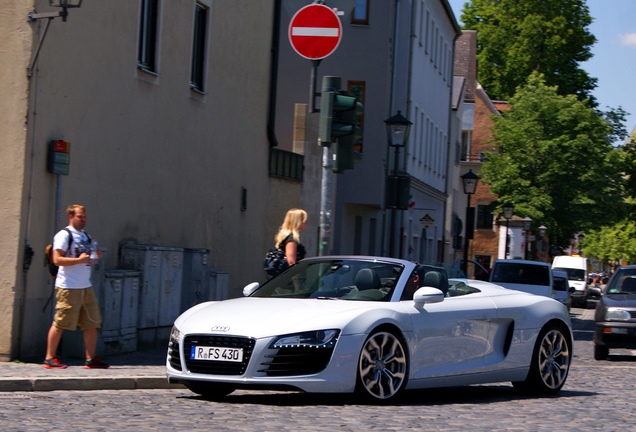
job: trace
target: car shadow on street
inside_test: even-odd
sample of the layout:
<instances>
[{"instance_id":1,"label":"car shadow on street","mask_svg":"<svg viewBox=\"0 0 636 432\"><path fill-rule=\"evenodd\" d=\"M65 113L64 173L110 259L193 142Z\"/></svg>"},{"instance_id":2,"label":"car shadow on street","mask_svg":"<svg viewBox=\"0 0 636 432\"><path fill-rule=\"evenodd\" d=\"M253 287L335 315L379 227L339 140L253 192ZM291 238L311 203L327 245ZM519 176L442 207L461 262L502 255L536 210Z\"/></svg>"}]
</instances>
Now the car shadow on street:
<instances>
[{"instance_id":1,"label":"car shadow on street","mask_svg":"<svg viewBox=\"0 0 636 432\"><path fill-rule=\"evenodd\" d=\"M463 404L484 404L542 398L551 398L557 400L563 398L595 396L596 392L562 390L555 396L537 396L521 394L511 386L501 385L479 385L475 386L413 390L405 391L398 400L394 401L388 404L394 406L421 406ZM239 391L224 398L209 402L215 402L250 405L252 404L278 406L314 406L318 405L331 406L360 405L377 405L377 403L365 401L353 394L313 394L298 392L270 392L264 393ZM193 395L191 396L178 396L178 398L207 401L204 397Z\"/></svg>"}]
</instances>

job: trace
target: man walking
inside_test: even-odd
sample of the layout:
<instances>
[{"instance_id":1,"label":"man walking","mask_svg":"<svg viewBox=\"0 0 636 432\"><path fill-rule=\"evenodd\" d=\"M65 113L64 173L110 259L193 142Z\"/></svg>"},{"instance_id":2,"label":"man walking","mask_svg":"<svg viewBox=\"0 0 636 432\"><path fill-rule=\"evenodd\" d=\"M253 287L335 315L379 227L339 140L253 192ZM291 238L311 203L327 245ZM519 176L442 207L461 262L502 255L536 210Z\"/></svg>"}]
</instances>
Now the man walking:
<instances>
[{"instance_id":1,"label":"man walking","mask_svg":"<svg viewBox=\"0 0 636 432\"><path fill-rule=\"evenodd\" d=\"M53 243L52 262L60 268L55 281L56 299L56 310L53 323L49 330L47 340L47 349L43 367L51 369L63 369L68 366L61 363L55 355L64 330L75 330L78 325L83 330L86 356L85 368L108 368L108 365L95 356L95 351L98 333L102 320L97 300L90 280L91 272L91 266L98 259L102 257L102 251L93 247L91 239L84 231L86 223L86 215L85 208L80 205L70 205L67 210L69 225L55 235ZM95 253L91 259L91 252Z\"/></svg>"}]
</instances>

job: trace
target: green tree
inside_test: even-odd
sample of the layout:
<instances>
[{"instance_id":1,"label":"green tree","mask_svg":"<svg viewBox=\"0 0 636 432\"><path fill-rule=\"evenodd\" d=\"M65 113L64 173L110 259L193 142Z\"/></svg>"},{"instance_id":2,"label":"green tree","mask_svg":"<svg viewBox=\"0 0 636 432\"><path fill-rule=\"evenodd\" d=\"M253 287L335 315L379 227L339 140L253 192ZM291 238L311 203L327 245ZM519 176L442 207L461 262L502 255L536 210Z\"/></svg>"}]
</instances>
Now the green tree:
<instances>
[{"instance_id":1,"label":"green tree","mask_svg":"<svg viewBox=\"0 0 636 432\"><path fill-rule=\"evenodd\" d=\"M603 227L588 234L586 234L583 249L584 255L597 257L601 262L616 261L625 259L632 263L636 263L636 221L625 219L615 225Z\"/></svg>"},{"instance_id":2,"label":"green tree","mask_svg":"<svg viewBox=\"0 0 636 432\"><path fill-rule=\"evenodd\" d=\"M557 85L561 95L574 94L581 100L587 100L591 107L596 105L591 93L598 81L578 66L592 57L591 47L597 40L587 29L592 21L585 0L472 0L464 5L462 17L463 28L477 31L478 80L493 100L508 100L513 96L517 87L524 84L528 76L535 70L545 74L547 85Z\"/></svg>"},{"instance_id":3,"label":"green tree","mask_svg":"<svg viewBox=\"0 0 636 432\"><path fill-rule=\"evenodd\" d=\"M487 157L480 172L485 183L490 184L493 193L499 195L499 202L514 202L516 214L531 217L536 223L548 226L551 242L561 247L567 244L572 233L589 230L613 223L625 217L624 183L621 154L612 147L612 126L593 109L588 107L574 95L560 96L555 87L547 86L542 74L532 73L525 86L521 87L509 102L510 109L499 116L493 116L493 134L494 152Z\"/></svg>"}]
</instances>

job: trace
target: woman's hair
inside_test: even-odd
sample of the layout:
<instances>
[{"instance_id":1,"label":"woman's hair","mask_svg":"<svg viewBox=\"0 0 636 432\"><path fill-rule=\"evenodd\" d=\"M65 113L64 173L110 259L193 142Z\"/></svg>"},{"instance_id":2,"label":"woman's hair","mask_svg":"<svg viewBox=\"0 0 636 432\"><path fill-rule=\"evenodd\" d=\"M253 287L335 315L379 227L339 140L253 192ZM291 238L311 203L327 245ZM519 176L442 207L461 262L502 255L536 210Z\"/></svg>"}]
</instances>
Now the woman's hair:
<instances>
[{"instance_id":1,"label":"woman's hair","mask_svg":"<svg viewBox=\"0 0 636 432\"><path fill-rule=\"evenodd\" d=\"M299 237L299 229L303 223L307 222L307 212L301 209L294 208L289 210L286 214L284 221L275 237L275 246L278 247L281 242L291 233L295 242L300 244Z\"/></svg>"}]
</instances>

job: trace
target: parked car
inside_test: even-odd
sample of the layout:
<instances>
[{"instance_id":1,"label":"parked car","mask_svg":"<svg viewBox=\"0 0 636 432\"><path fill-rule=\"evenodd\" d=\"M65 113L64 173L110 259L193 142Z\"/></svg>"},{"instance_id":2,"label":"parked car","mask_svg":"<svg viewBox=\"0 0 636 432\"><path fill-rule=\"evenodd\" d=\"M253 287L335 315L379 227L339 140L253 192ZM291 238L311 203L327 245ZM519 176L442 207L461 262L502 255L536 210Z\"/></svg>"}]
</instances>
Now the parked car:
<instances>
[{"instance_id":1,"label":"parked car","mask_svg":"<svg viewBox=\"0 0 636 432\"><path fill-rule=\"evenodd\" d=\"M490 277L490 282L497 284L509 289L517 290L548 297L555 298L553 286L552 272L550 264L542 262L526 260L496 260L493 265Z\"/></svg>"},{"instance_id":2,"label":"parked car","mask_svg":"<svg viewBox=\"0 0 636 432\"><path fill-rule=\"evenodd\" d=\"M473 279L487 281L489 280L490 272L483 265L476 261L472 260L468 260L468 265L466 278ZM459 269L463 269L464 259L459 259L455 261L455 266Z\"/></svg>"},{"instance_id":3,"label":"parked car","mask_svg":"<svg viewBox=\"0 0 636 432\"><path fill-rule=\"evenodd\" d=\"M590 296L588 285L587 276L590 270L588 260L587 258L578 256L556 256L553 261L552 266L552 270L558 270L567 272L568 275L569 285L576 289L572 293L572 306L579 306L583 308L587 308L587 302Z\"/></svg>"},{"instance_id":4,"label":"parked car","mask_svg":"<svg viewBox=\"0 0 636 432\"><path fill-rule=\"evenodd\" d=\"M567 273L559 270L553 270L553 280L554 286L553 286L555 298L558 301L562 303L567 307L569 312L571 308L571 292L574 291L574 288L569 286L568 277Z\"/></svg>"},{"instance_id":5,"label":"parked car","mask_svg":"<svg viewBox=\"0 0 636 432\"><path fill-rule=\"evenodd\" d=\"M565 383L572 359L572 333L568 309L553 299L510 290L484 281L449 278L443 267L419 264L403 260L377 257L331 256L305 259L263 284L251 283L243 289L244 298L199 304L186 311L175 322L170 336L166 364L167 379L173 383L182 383L192 391L208 398L224 397L239 388L284 389L323 393L356 393L376 403L395 399L403 390L509 381L521 392L556 394Z\"/></svg>"},{"instance_id":6,"label":"parked car","mask_svg":"<svg viewBox=\"0 0 636 432\"><path fill-rule=\"evenodd\" d=\"M603 290L595 314L594 355L596 360L603 360L608 357L610 349L617 348L636 349L636 265L621 267L614 273Z\"/></svg>"}]
</instances>

